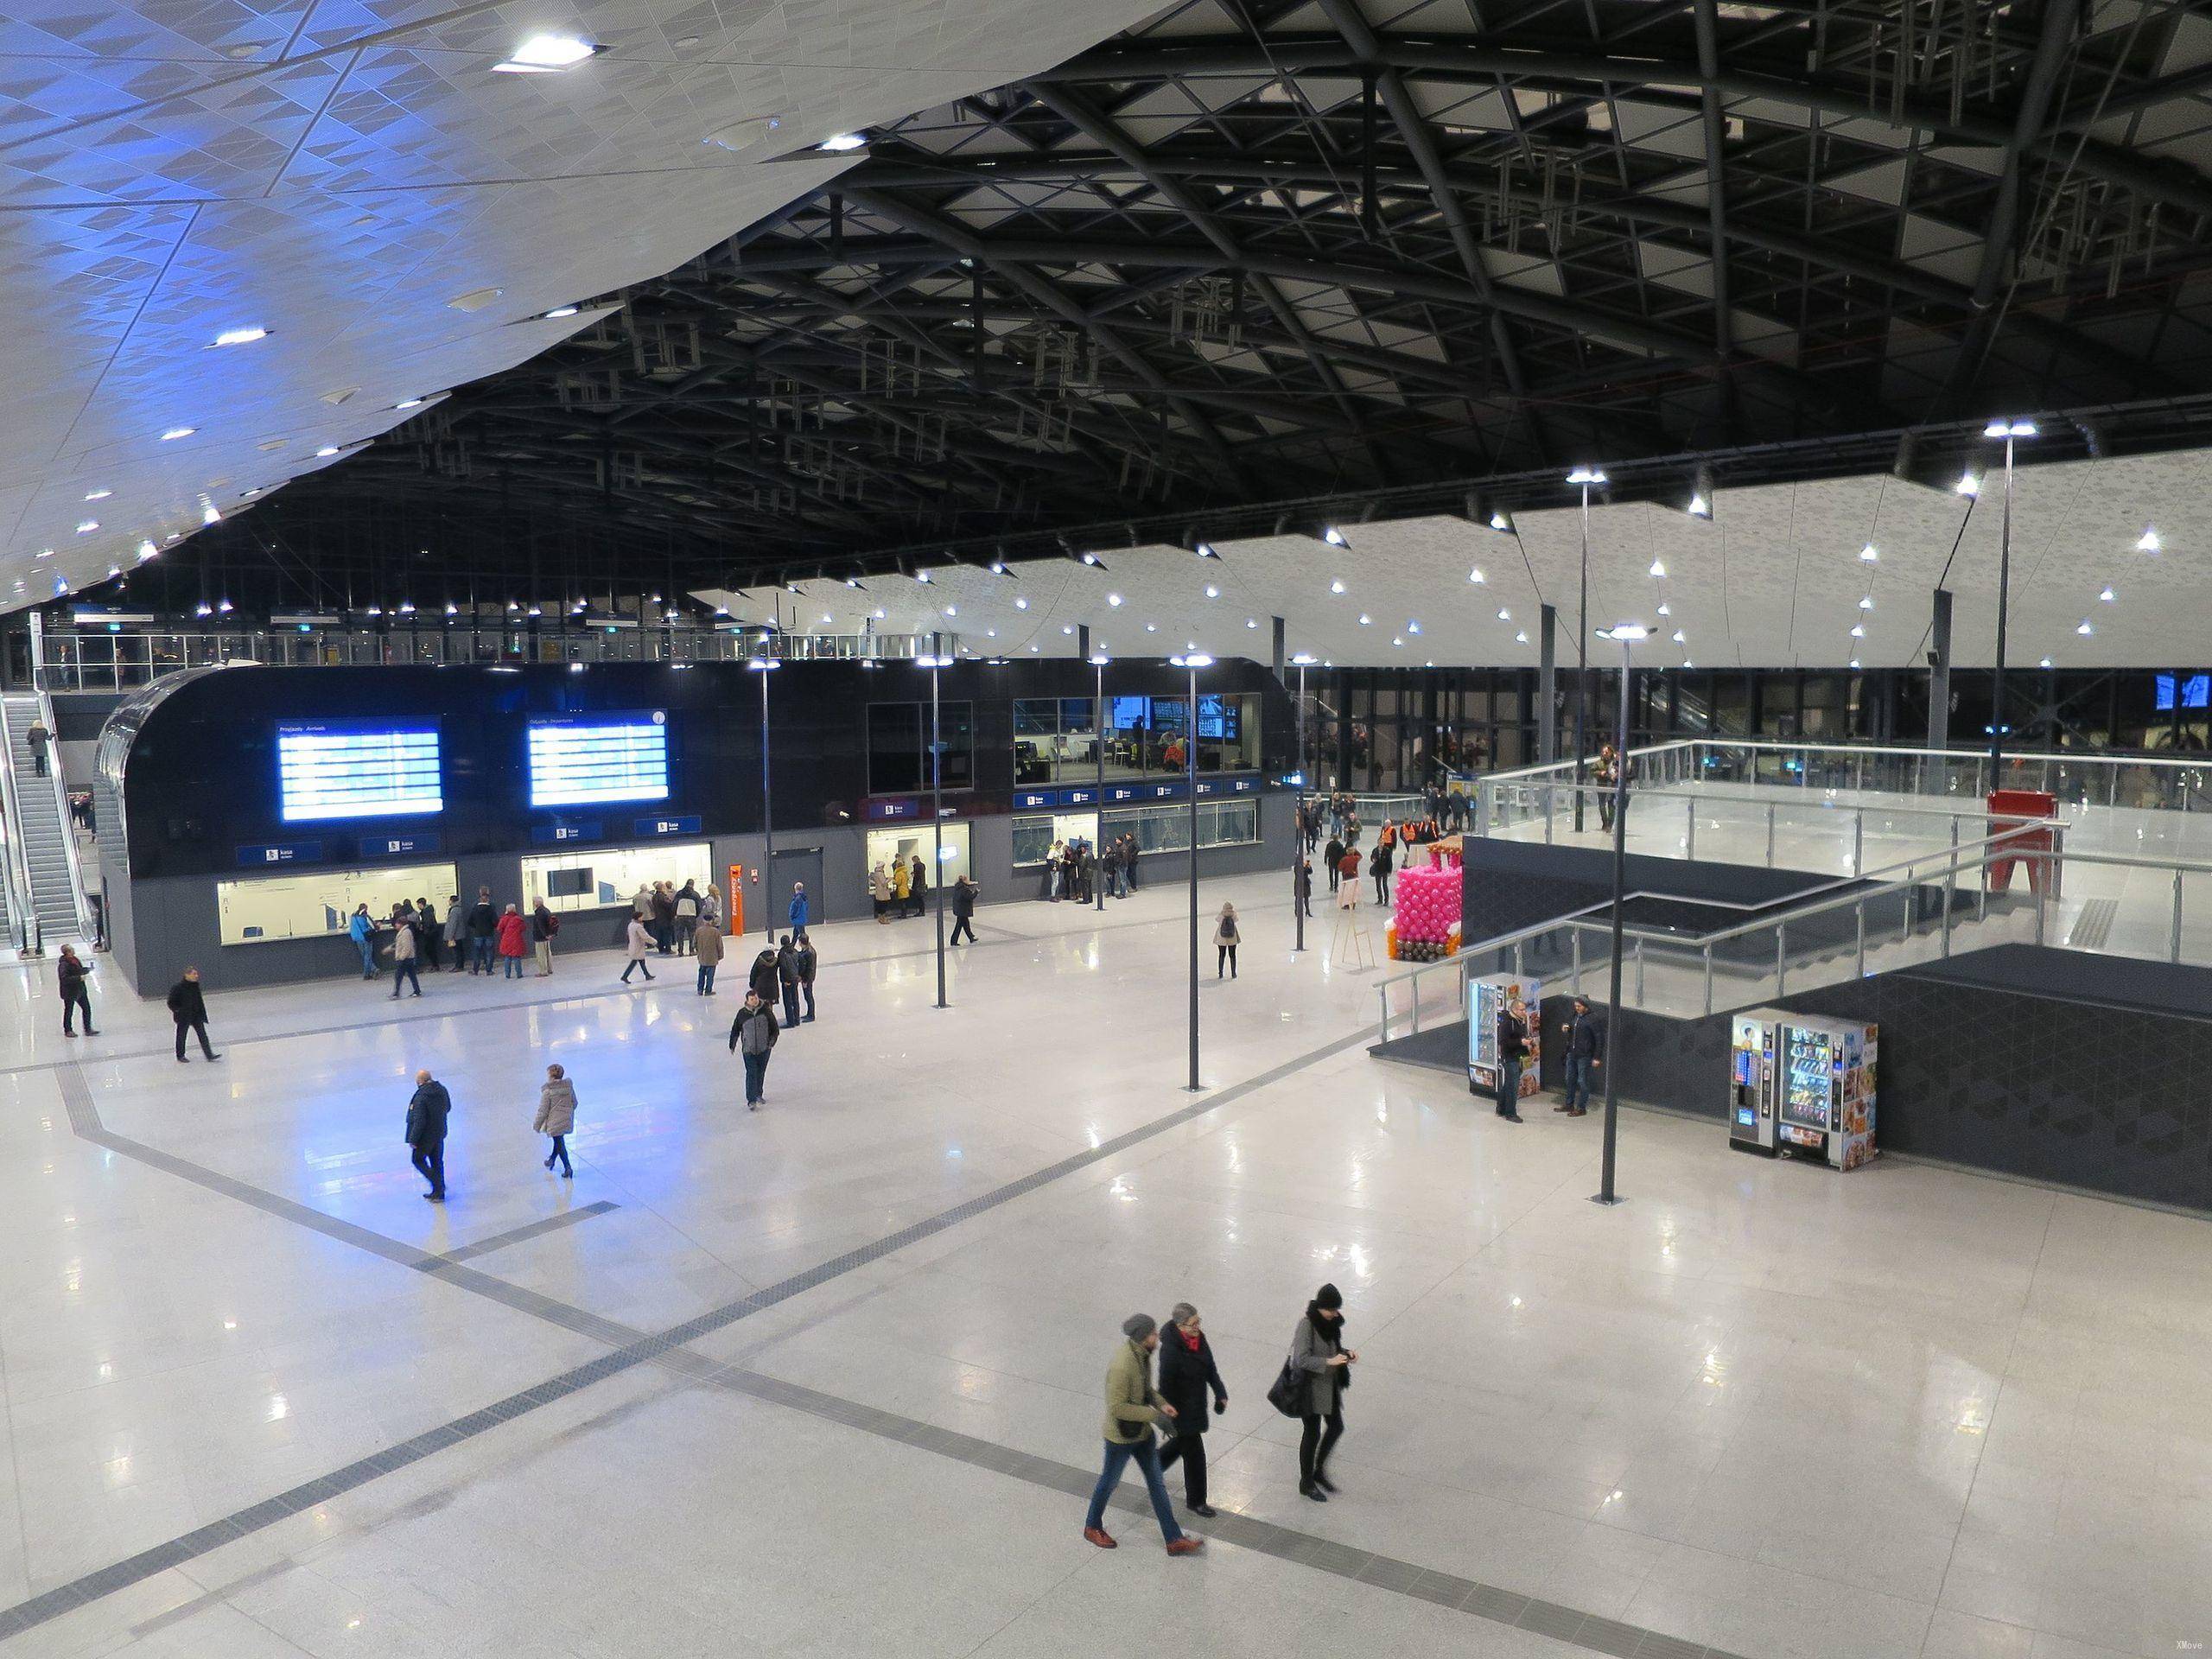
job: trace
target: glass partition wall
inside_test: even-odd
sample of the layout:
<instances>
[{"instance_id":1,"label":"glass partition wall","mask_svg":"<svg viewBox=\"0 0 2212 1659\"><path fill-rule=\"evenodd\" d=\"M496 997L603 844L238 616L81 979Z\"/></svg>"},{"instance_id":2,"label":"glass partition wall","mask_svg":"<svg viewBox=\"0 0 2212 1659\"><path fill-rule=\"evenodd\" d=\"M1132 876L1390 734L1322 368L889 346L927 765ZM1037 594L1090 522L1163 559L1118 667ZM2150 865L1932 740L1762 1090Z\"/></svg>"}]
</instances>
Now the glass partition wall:
<instances>
[{"instance_id":1,"label":"glass partition wall","mask_svg":"<svg viewBox=\"0 0 2212 1659\"><path fill-rule=\"evenodd\" d=\"M1098 777L1102 741L1104 775L1109 781L1174 776L1186 770L1189 709L1186 697L1114 695L1109 683L1102 734L1095 699L1085 697L1017 699L1014 704L1015 784L1026 787L1093 781ZM1198 701L1197 769L1203 773L1256 770L1261 764L1258 694L1201 694Z\"/></svg>"}]
</instances>

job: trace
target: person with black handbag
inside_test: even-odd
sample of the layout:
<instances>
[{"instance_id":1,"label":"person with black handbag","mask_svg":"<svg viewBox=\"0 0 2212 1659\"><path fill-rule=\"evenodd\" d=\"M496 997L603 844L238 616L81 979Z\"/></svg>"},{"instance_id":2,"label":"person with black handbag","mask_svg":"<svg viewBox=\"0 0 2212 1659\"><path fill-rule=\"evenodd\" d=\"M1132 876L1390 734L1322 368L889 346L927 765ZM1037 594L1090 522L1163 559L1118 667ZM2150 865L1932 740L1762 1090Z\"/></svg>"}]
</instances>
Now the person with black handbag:
<instances>
[{"instance_id":1,"label":"person with black handbag","mask_svg":"<svg viewBox=\"0 0 2212 1659\"><path fill-rule=\"evenodd\" d=\"M1300 1414L1303 1425L1299 1452L1300 1494L1315 1502L1326 1502L1328 1493L1337 1489L1326 1474L1326 1461L1343 1433L1342 1396L1358 1355L1343 1346L1343 1297L1335 1285L1325 1283L1318 1291L1294 1331L1286 1371L1294 1369L1304 1375L1307 1389Z\"/></svg>"},{"instance_id":2,"label":"person with black handbag","mask_svg":"<svg viewBox=\"0 0 2212 1659\"><path fill-rule=\"evenodd\" d=\"M1226 1411L1227 1395L1209 1342L1202 1333L1199 1313L1188 1302L1177 1303L1158 1345L1158 1395L1174 1412L1171 1433L1159 1457L1162 1471L1180 1460L1184 1469L1186 1508L1195 1515L1211 1518L1217 1512L1207 1503L1207 1467L1203 1436L1209 1425L1206 1400L1211 1392L1215 1414Z\"/></svg>"}]
</instances>

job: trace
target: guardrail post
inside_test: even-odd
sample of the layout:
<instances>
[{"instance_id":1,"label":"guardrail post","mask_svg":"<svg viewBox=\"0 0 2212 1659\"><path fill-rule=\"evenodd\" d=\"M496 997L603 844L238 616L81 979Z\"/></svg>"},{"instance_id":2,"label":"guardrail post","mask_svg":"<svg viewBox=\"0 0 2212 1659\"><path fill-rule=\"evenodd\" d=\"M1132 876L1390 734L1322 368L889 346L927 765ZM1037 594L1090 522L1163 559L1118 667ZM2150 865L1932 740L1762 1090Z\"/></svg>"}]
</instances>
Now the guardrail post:
<instances>
[{"instance_id":1,"label":"guardrail post","mask_svg":"<svg viewBox=\"0 0 2212 1659\"><path fill-rule=\"evenodd\" d=\"M2181 961L2181 941L2183 911L2183 871L2177 866L2173 876L2173 891L2171 938L2171 960L2177 964Z\"/></svg>"},{"instance_id":2,"label":"guardrail post","mask_svg":"<svg viewBox=\"0 0 2212 1659\"><path fill-rule=\"evenodd\" d=\"M1908 874L1902 893L1903 899L1903 912L1900 939L1901 944L1909 941L1912 927L1914 899L1916 890L1911 875Z\"/></svg>"},{"instance_id":3,"label":"guardrail post","mask_svg":"<svg viewBox=\"0 0 2212 1659\"><path fill-rule=\"evenodd\" d=\"M1854 831L1852 874L1856 877L1864 872L1864 806L1854 808Z\"/></svg>"},{"instance_id":4,"label":"guardrail post","mask_svg":"<svg viewBox=\"0 0 2212 1659\"><path fill-rule=\"evenodd\" d=\"M1542 789L1545 830L1545 844L1553 845L1554 836L1554 810L1553 785L1546 784Z\"/></svg>"},{"instance_id":5,"label":"guardrail post","mask_svg":"<svg viewBox=\"0 0 2212 1659\"><path fill-rule=\"evenodd\" d=\"M1695 860L1695 804L1693 798L1686 802L1687 830L1685 848L1687 858Z\"/></svg>"},{"instance_id":6,"label":"guardrail post","mask_svg":"<svg viewBox=\"0 0 2212 1659\"><path fill-rule=\"evenodd\" d=\"M1784 993L1786 982L1786 924L1777 923L1777 979L1776 995L1778 1000Z\"/></svg>"},{"instance_id":7,"label":"guardrail post","mask_svg":"<svg viewBox=\"0 0 2212 1659\"><path fill-rule=\"evenodd\" d=\"M1640 935L1635 943L1635 965L1636 970L1635 992L1637 1006L1641 1008L1644 1004L1644 941Z\"/></svg>"},{"instance_id":8,"label":"guardrail post","mask_svg":"<svg viewBox=\"0 0 2212 1659\"><path fill-rule=\"evenodd\" d=\"M1376 987L1380 1007L1380 1017L1378 1029L1378 1042L1388 1042L1389 1039L1389 1000L1387 987Z\"/></svg>"},{"instance_id":9,"label":"guardrail post","mask_svg":"<svg viewBox=\"0 0 2212 1659\"><path fill-rule=\"evenodd\" d=\"M1571 927L1571 989L1576 994L1580 994L1581 957L1580 930L1577 927Z\"/></svg>"},{"instance_id":10,"label":"guardrail post","mask_svg":"<svg viewBox=\"0 0 2212 1659\"><path fill-rule=\"evenodd\" d=\"M1772 868L1775 863L1776 842L1776 807L1770 803L1766 810L1766 863L1768 868Z\"/></svg>"},{"instance_id":11,"label":"guardrail post","mask_svg":"<svg viewBox=\"0 0 2212 1659\"><path fill-rule=\"evenodd\" d=\"M1955 863L1947 872L1945 880L1941 940L1941 955L1948 959L1951 952L1952 914L1955 894L1956 868Z\"/></svg>"},{"instance_id":12,"label":"guardrail post","mask_svg":"<svg viewBox=\"0 0 2212 1659\"><path fill-rule=\"evenodd\" d=\"M1524 941L1516 939L1514 945L1514 971L1516 978L1525 978L1524 957Z\"/></svg>"},{"instance_id":13,"label":"guardrail post","mask_svg":"<svg viewBox=\"0 0 2212 1659\"><path fill-rule=\"evenodd\" d=\"M1703 1012L1708 1016L1713 1012L1713 960L1712 945L1709 940L1703 948L1704 985L1703 996Z\"/></svg>"},{"instance_id":14,"label":"guardrail post","mask_svg":"<svg viewBox=\"0 0 2212 1659\"><path fill-rule=\"evenodd\" d=\"M1856 976L1862 979L1866 976L1866 904L1863 899L1855 906L1856 928Z\"/></svg>"}]
</instances>

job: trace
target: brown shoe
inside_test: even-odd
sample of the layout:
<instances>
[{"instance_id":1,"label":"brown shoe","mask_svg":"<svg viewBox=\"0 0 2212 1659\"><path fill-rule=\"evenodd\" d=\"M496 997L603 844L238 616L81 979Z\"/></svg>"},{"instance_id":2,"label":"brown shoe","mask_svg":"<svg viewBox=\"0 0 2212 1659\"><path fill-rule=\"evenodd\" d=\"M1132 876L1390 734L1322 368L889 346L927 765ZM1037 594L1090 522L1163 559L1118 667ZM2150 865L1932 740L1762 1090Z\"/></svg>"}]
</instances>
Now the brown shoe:
<instances>
[{"instance_id":1,"label":"brown shoe","mask_svg":"<svg viewBox=\"0 0 2212 1659\"><path fill-rule=\"evenodd\" d=\"M1204 1548L1205 1539L1186 1535L1167 1543L1166 1547L1167 1554L1178 1556L1195 1554Z\"/></svg>"},{"instance_id":2,"label":"brown shoe","mask_svg":"<svg viewBox=\"0 0 2212 1659\"><path fill-rule=\"evenodd\" d=\"M1117 1541L1101 1528L1085 1528L1083 1535L1087 1541L1102 1548L1111 1549L1118 1548Z\"/></svg>"},{"instance_id":3,"label":"brown shoe","mask_svg":"<svg viewBox=\"0 0 2212 1659\"><path fill-rule=\"evenodd\" d=\"M1570 1113L1573 1109L1567 1103L1562 1102L1554 1105L1551 1109L1556 1113Z\"/></svg>"},{"instance_id":4,"label":"brown shoe","mask_svg":"<svg viewBox=\"0 0 2212 1659\"><path fill-rule=\"evenodd\" d=\"M1579 1117L1588 1115L1586 1108L1574 1108L1568 1111L1567 1116L1573 1117Z\"/></svg>"}]
</instances>

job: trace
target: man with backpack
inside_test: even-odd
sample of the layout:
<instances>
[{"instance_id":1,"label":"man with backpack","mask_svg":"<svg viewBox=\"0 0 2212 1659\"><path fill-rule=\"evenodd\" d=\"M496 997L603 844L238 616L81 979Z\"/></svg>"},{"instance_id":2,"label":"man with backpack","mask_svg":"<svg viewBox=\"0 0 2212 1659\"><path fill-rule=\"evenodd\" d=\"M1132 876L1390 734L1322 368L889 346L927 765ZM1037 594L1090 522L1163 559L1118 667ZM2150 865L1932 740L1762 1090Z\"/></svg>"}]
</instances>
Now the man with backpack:
<instances>
[{"instance_id":1,"label":"man with backpack","mask_svg":"<svg viewBox=\"0 0 2212 1659\"><path fill-rule=\"evenodd\" d=\"M745 1071L747 1110L756 1110L765 1101L765 1073L780 1031L775 1015L756 989L748 989L744 1003L734 1018L728 1043L731 1052L741 1052Z\"/></svg>"}]
</instances>

